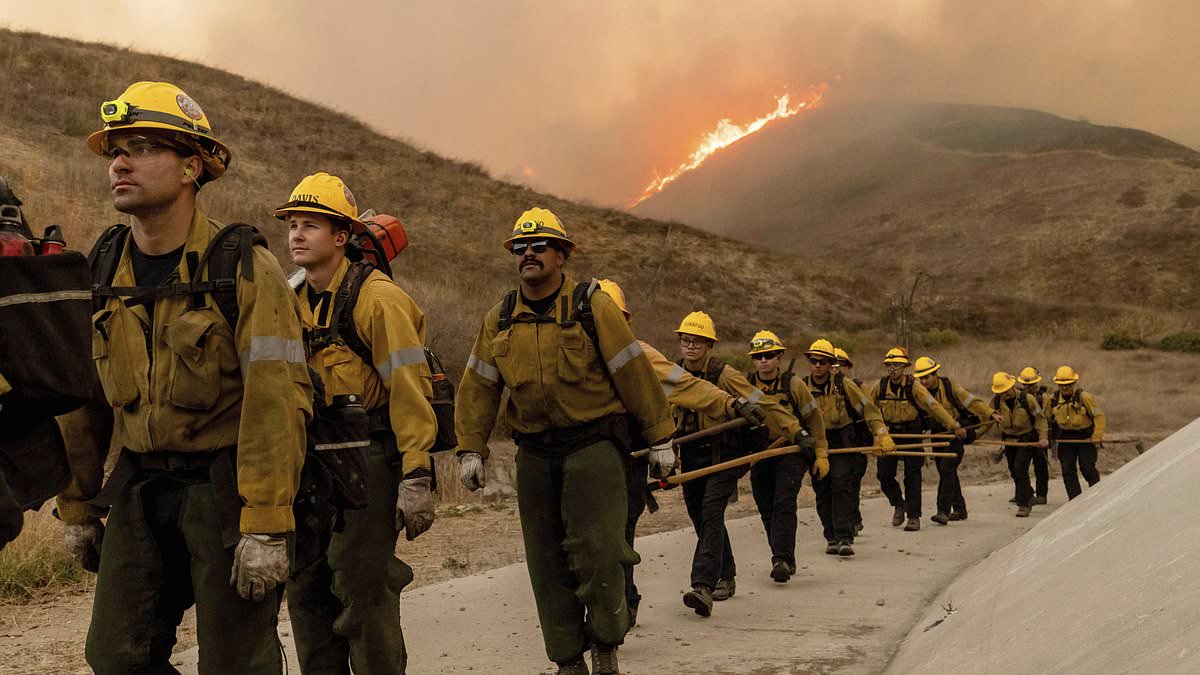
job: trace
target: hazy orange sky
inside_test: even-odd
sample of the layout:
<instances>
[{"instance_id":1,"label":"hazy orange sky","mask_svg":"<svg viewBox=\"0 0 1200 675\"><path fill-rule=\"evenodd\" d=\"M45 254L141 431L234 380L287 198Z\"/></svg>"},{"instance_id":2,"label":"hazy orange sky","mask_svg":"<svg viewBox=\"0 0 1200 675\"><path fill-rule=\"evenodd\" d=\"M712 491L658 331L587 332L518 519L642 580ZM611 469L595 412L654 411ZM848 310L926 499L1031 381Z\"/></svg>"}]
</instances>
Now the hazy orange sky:
<instances>
[{"instance_id":1,"label":"hazy orange sky","mask_svg":"<svg viewBox=\"0 0 1200 675\"><path fill-rule=\"evenodd\" d=\"M562 195L614 206L625 206L660 171L672 169L723 116L742 123L773 109L775 95L829 81L828 105L867 99L969 102L1037 108L1068 117L1146 129L1197 148L1200 144L1200 57L1200 2L1189 0L1019 0L992 2L928 0L805 2L795 0L587 2L520 0L431 2L270 0L185 3L151 0L95 2L0 0L0 24L171 55L225 69L357 116L377 128L448 156L481 162L494 175ZM208 110L219 132L221 111Z\"/></svg>"}]
</instances>

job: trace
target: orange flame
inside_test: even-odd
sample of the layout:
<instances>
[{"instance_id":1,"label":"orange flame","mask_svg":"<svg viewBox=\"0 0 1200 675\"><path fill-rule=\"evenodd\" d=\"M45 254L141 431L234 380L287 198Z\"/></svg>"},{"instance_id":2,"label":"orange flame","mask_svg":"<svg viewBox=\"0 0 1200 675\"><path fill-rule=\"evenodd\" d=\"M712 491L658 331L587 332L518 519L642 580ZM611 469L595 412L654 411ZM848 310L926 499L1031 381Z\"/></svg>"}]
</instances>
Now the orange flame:
<instances>
[{"instance_id":1,"label":"orange flame","mask_svg":"<svg viewBox=\"0 0 1200 675\"><path fill-rule=\"evenodd\" d=\"M537 174L537 170L527 164L522 167L522 174L527 178L533 179Z\"/></svg>"},{"instance_id":2,"label":"orange flame","mask_svg":"<svg viewBox=\"0 0 1200 675\"><path fill-rule=\"evenodd\" d=\"M743 125L735 125L727 118L721 119L713 130L701 138L696 148L687 159L666 175L658 175L627 208L632 208L659 192L682 175L697 168L716 152L735 143L745 137L757 132L773 121L794 116L803 110L814 108L820 104L823 96L829 88L826 83L811 88L807 96L793 104L788 93L776 97L776 108L770 113Z\"/></svg>"}]
</instances>

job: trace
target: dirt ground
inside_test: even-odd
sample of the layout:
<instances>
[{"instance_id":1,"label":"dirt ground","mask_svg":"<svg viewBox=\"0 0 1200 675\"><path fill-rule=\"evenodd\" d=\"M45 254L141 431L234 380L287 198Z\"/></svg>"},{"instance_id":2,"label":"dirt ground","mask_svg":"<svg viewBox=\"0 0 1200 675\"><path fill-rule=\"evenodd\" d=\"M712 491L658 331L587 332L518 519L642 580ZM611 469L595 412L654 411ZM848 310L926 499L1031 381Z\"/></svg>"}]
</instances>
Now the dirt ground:
<instances>
[{"instance_id":1,"label":"dirt ground","mask_svg":"<svg viewBox=\"0 0 1200 675\"><path fill-rule=\"evenodd\" d=\"M440 506L437 520L432 530L413 542L401 541L396 552L413 567L416 580L404 593L408 594L431 584L492 570L523 561L523 551L515 501L505 484L511 473L511 448L497 454L495 466L488 468L495 478L488 495L471 495L471 503ZM0 672L13 675L41 673L88 673L82 652L91 610L90 583L79 588L31 604L0 604ZM660 494L660 512L642 518L639 528L639 537L691 527L678 492ZM1001 483L1007 480L1005 464L993 464L987 459L988 449L977 446L970 448L960 473L965 485ZM1132 446L1111 446L1102 451L1101 473L1111 472L1136 454ZM817 526L811 490L806 482L800 498L802 536L812 537L811 528ZM741 498L727 511L730 520L757 514L745 478L741 487ZM179 631L178 653L195 645L194 624L190 611ZM864 482L864 500L879 495L873 467ZM936 486L936 470L928 466L924 472L926 489ZM451 471L443 469L438 472L449 480ZM287 621L286 606L280 620Z\"/></svg>"}]
</instances>

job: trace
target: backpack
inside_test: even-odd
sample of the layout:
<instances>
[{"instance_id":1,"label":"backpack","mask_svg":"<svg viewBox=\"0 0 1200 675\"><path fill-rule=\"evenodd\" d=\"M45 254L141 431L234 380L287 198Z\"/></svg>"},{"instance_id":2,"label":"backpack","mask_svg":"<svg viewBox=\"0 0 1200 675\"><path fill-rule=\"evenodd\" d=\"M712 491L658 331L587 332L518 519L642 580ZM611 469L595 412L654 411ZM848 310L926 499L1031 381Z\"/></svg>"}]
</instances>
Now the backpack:
<instances>
[{"instance_id":1,"label":"backpack","mask_svg":"<svg viewBox=\"0 0 1200 675\"><path fill-rule=\"evenodd\" d=\"M1083 390L1077 388L1067 400L1063 398L1060 390L1054 392L1051 399L1051 412L1055 409L1064 401L1077 404L1083 409L1085 414L1094 426L1094 416L1090 407L1084 403L1082 398ZM1052 412L1048 416L1050 424L1057 426L1056 419Z\"/></svg>"},{"instance_id":2,"label":"backpack","mask_svg":"<svg viewBox=\"0 0 1200 675\"><path fill-rule=\"evenodd\" d=\"M561 321L561 326L566 327L579 323L599 352L599 340L591 304L591 296L599 286L598 281L593 278L588 284L578 283L575 287L570 298L562 295L559 299L561 306L560 316L571 316ZM516 306L518 290L514 289L507 292L502 301L496 330L502 332L511 328L513 321L513 312ZM544 317L540 317L534 322L543 322Z\"/></svg>"},{"instance_id":3,"label":"backpack","mask_svg":"<svg viewBox=\"0 0 1200 675\"><path fill-rule=\"evenodd\" d=\"M790 387L791 381L795 374L790 368L782 371L776 381L772 391L763 392L780 397L780 403L788 406L792 413L798 420L802 420L798 407L798 403L793 399ZM752 382L757 375L756 371L749 371L745 373L747 379Z\"/></svg>"},{"instance_id":4,"label":"backpack","mask_svg":"<svg viewBox=\"0 0 1200 675\"><path fill-rule=\"evenodd\" d=\"M334 296L331 312L332 316L327 328L304 329L304 338L311 354L331 344L343 343L368 365L373 363L371 351L358 334L353 319L353 313L363 284L372 271L380 267L363 259L350 264ZM425 358L432 375L433 398L430 402L437 422L437 431L431 453L443 452L457 447L457 440L454 429L454 386L446 376L440 359L429 347L424 346ZM372 433L391 433L385 407L382 414L372 414Z\"/></svg>"},{"instance_id":5,"label":"backpack","mask_svg":"<svg viewBox=\"0 0 1200 675\"><path fill-rule=\"evenodd\" d=\"M831 381L842 400L848 416L850 418L854 445L871 446L874 442L874 436L861 413L856 409L846 392L845 383L845 375L840 373L831 374ZM805 379L810 388L814 385L810 378ZM829 428L825 432L830 433Z\"/></svg>"},{"instance_id":6,"label":"backpack","mask_svg":"<svg viewBox=\"0 0 1200 675\"><path fill-rule=\"evenodd\" d=\"M960 424L965 427L969 427L982 421L963 404L955 393L950 378L939 376L941 386L946 393L946 396L958 414L958 420ZM963 440L963 444L971 444L977 437L976 429L971 428L966 430L966 435Z\"/></svg>"},{"instance_id":7,"label":"backpack","mask_svg":"<svg viewBox=\"0 0 1200 675\"><path fill-rule=\"evenodd\" d=\"M769 442L769 431L765 425L757 427L744 426L717 435L712 442L714 464L721 460L752 453L766 448ZM701 377L716 387L726 364L720 357L709 356L708 364ZM679 427L698 426L698 413L685 409L683 420ZM683 368L683 359L679 358L675 363ZM728 453L721 452L728 449Z\"/></svg>"}]
</instances>

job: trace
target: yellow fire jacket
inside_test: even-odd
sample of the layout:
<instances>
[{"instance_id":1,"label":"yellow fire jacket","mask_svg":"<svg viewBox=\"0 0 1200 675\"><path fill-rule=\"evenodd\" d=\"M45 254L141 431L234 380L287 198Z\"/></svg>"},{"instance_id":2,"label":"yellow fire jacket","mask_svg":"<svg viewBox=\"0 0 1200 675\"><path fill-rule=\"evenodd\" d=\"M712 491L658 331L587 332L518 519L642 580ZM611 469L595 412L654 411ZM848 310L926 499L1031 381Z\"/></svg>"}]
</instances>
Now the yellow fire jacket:
<instances>
[{"instance_id":1,"label":"yellow fire jacket","mask_svg":"<svg viewBox=\"0 0 1200 675\"><path fill-rule=\"evenodd\" d=\"M822 412L801 376L791 376L786 395L782 390L782 374L770 381L763 380L756 372L747 379L750 384L763 392L763 398L758 402L761 407L763 400L770 400L798 416L808 434L815 439L817 457L828 456L828 444L826 436L826 427ZM791 405L784 402L785 398L791 401Z\"/></svg>"},{"instance_id":2,"label":"yellow fire jacket","mask_svg":"<svg viewBox=\"0 0 1200 675\"><path fill-rule=\"evenodd\" d=\"M960 405L978 417L980 421L987 421L995 411L982 399L973 395L964 388L951 380L953 393ZM946 389L940 377L936 390L929 390L944 410L960 424L965 422L958 417L958 407L949 398L950 393Z\"/></svg>"},{"instance_id":3,"label":"yellow fire jacket","mask_svg":"<svg viewBox=\"0 0 1200 675\"><path fill-rule=\"evenodd\" d=\"M1055 423L1060 429L1069 430L1079 430L1093 427L1091 438L1095 442L1102 442L1105 430L1106 420L1094 397L1088 392L1076 389L1073 395L1065 398L1061 397L1057 405L1053 408L1052 413Z\"/></svg>"},{"instance_id":4,"label":"yellow fire jacket","mask_svg":"<svg viewBox=\"0 0 1200 675\"><path fill-rule=\"evenodd\" d=\"M1024 435L1036 429L1040 440L1048 440L1048 422L1045 410L1034 395L1026 393L1017 392L1014 388L999 396L996 412L1004 419L999 423L999 431L1003 437L1015 437ZM1024 407L1018 397L1025 397Z\"/></svg>"},{"instance_id":5,"label":"yellow fire jacket","mask_svg":"<svg viewBox=\"0 0 1200 675\"><path fill-rule=\"evenodd\" d=\"M763 391L751 384L741 372L726 363L717 379L716 385L723 390L735 396L743 396L749 401L760 406L766 418L768 431L772 439L783 437L790 441L800 430L800 422L787 408L774 399L766 397ZM679 428L681 433L689 433L714 426L724 421L721 417L701 413L696 415L698 425L696 429ZM677 424L684 419L683 409L679 406L672 406L672 412ZM711 354L705 361L698 373L705 373L712 358ZM827 446L818 448L817 457L827 457ZM695 377L703 378L693 373Z\"/></svg>"},{"instance_id":6,"label":"yellow fire jacket","mask_svg":"<svg viewBox=\"0 0 1200 675\"><path fill-rule=\"evenodd\" d=\"M416 469L432 469L429 451L435 442L437 423L430 401L432 397L432 378L425 355L426 333L425 317L421 309L406 292L380 271L374 269L363 282L352 315L357 334L371 352L372 363L366 363L345 344L330 345L309 356L309 363L325 383L326 403L331 403L334 395L361 394L365 410L373 411L387 405L390 423L398 449L403 455L402 476ZM300 318L304 329L326 328L337 319L333 314L334 299L349 267L349 262L343 259L318 305L313 309L308 299L309 285L304 281L298 291Z\"/></svg>"},{"instance_id":7,"label":"yellow fire jacket","mask_svg":"<svg viewBox=\"0 0 1200 675\"><path fill-rule=\"evenodd\" d=\"M59 516L69 523L81 523L95 512L85 501L98 494L113 433L115 412L118 445L133 453L204 452L237 445L237 486L243 503L239 522L241 532L267 534L294 530L292 506L303 458L306 426L311 416L312 387L308 377L294 296L276 259L262 247L253 247L253 282L238 275L236 294L240 310L237 326L231 329L209 295L202 309L189 309L189 296L173 296L157 299L152 319L144 306L127 307L121 298L112 298L93 318L93 355L104 392L89 405L60 419L74 479L59 499ZM220 227L197 210L190 229L182 260L201 255ZM128 241L116 269L113 286L135 286ZM187 265L181 262L178 271L181 283L190 281Z\"/></svg>"},{"instance_id":8,"label":"yellow fire jacket","mask_svg":"<svg viewBox=\"0 0 1200 675\"><path fill-rule=\"evenodd\" d=\"M477 334L456 398L456 432L459 443L458 454L475 451L487 458L487 440L493 428L505 386L510 392L505 416L515 431L528 434L575 427L606 416L630 413L644 441L653 444L668 438L674 430L663 388L619 308L606 293L593 293L591 303L599 345L598 350L580 323L572 320L569 307L564 317L563 298L570 299L577 283L566 275L550 316L540 323L518 293L511 326L503 331L497 330L502 303L497 303L486 315Z\"/></svg>"},{"instance_id":9,"label":"yellow fire jacket","mask_svg":"<svg viewBox=\"0 0 1200 675\"><path fill-rule=\"evenodd\" d=\"M910 375L905 375L900 384L892 383L890 379L884 378L885 389L880 392L880 383L876 381L870 392L871 399L877 403L884 421L887 425L903 424L917 420L919 416L918 409L933 417L947 429L955 429L958 425L954 419L930 393L927 389ZM912 384L912 397L917 407L900 391L905 382Z\"/></svg>"},{"instance_id":10,"label":"yellow fire jacket","mask_svg":"<svg viewBox=\"0 0 1200 675\"><path fill-rule=\"evenodd\" d=\"M850 401L859 417L863 419L877 438L889 433L878 408L870 397L851 378L843 378L842 382L845 392L844 398L838 389L834 378L839 376L831 376L821 383L816 382L811 374L804 377L804 383L809 388L821 411L827 430L841 429L854 421L846 406L846 398Z\"/></svg>"},{"instance_id":11,"label":"yellow fire jacket","mask_svg":"<svg viewBox=\"0 0 1200 675\"><path fill-rule=\"evenodd\" d=\"M682 367L666 358L663 354L645 341L638 340L662 386L668 402L672 405L698 412L713 418L730 417L734 415L733 406L735 397L711 383L688 372Z\"/></svg>"}]
</instances>

